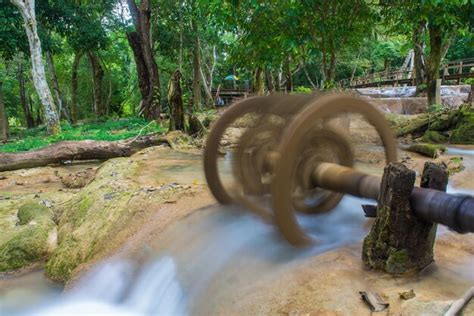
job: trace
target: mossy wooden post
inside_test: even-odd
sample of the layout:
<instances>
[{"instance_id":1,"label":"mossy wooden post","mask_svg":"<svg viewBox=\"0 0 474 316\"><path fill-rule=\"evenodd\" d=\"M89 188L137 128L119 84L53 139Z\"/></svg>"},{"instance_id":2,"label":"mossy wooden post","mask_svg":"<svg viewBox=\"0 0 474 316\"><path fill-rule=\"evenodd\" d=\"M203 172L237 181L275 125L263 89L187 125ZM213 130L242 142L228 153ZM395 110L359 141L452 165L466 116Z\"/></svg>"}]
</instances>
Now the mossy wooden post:
<instances>
[{"instance_id":1,"label":"mossy wooden post","mask_svg":"<svg viewBox=\"0 0 474 316\"><path fill-rule=\"evenodd\" d=\"M170 79L169 86L168 98L170 110L170 120L169 129L170 131L177 130L185 131L184 109L183 106L182 93L180 81L181 81L182 75L180 71L176 70Z\"/></svg>"},{"instance_id":2,"label":"mossy wooden post","mask_svg":"<svg viewBox=\"0 0 474 316\"><path fill-rule=\"evenodd\" d=\"M411 211L409 197L414 185L416 176L415 172L398 163L392 163L385 167L378 203L376 220L369 234L364 240L362 257L364 264L368 267L385 271L392 274L402 274L412 272L417 272L433 262L433 250L436 231L436 225L417 218ZM424 169L421 183L423 187L427 187L445 191L448 177L445 166L427 162Z\"/></svg>"}]
</instances>

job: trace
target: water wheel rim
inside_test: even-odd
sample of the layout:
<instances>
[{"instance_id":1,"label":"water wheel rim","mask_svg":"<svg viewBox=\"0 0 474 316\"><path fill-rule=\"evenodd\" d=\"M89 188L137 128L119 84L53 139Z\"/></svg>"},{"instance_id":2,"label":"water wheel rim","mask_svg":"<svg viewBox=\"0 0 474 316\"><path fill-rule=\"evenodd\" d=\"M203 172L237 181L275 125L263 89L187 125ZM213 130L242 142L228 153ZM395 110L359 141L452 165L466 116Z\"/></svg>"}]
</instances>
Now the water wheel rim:
<instances>
[{"instance_id":1,"label":"water wheel rim","mask_svg":"<svg viewBox=\"0 0 474 316\"><path fill-rule=\"evenodd\" d=\"M353 96L347 95L326 95L315 100L296 116L290 125L285 131L279 146L278 152L285 153L284 158L279 160L275 169L275 177L272 183L272 204L275 217L275 222L278 228L287 241L295 246L304 246L312 243L313 239L305 232L299 224L292 207L291 196L291 181L288 181L292 174L293 165L296 160L298 153L299 144L298 140L302 139L305 131L303 127L313 122L318 119L324 119L338 113L348 112L352 113L361 114L377 131L385 149L386 163L397 162L397 150L396 141L393 133L383 114L373 107L369 102Z\"/></svg>"},{"instance_id":2,"label":"water wheel rim","mask_svg":"<svg viewBox=\"0 0 474 316\"><path fill-rule=\"evenodd\" d=\"M278 95L273 95L262 97L251 97L237 102L229 107L214 124L206 140L203 160L204 172L207 184L211 192L218 202L222 204L232 204L238 202L228 191L225 187L220 176L218 165L219 150L220 142L227 128L231 126L233 122L247 114L252 113L269 113L272 104L283 103L287 100L288 96L283 97ZM279 108L283 115L287 114L290 110L280 105ZM310 98L299 98L302 100L308 101Z\"/></svg>"}]
</instances>

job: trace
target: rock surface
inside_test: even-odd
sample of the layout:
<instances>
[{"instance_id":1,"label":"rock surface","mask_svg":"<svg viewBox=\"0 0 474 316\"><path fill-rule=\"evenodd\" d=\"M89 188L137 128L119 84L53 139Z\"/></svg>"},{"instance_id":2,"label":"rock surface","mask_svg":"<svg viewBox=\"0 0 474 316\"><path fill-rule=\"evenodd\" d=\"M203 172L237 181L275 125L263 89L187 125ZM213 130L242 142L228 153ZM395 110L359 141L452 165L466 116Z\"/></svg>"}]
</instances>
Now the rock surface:
<instances>
[{"instance_id":1,"label":"rock surface","mask_svg":"<svg viewBox=\"0 0 474 316\"><path fill-rule=\"evenodd\" d=\"M175 202L184 195L192 193L192 185L184 185L176 182L166 183L166 179L154 178L154 168L159 164L164 168L163 162L157 163L161 156L171 153L169 149L154 147L138 153L130 158L120 158L108 160L98 170L93 181L62 206L56 210L59 219L58 230L58 246L49 259L46 265L46 270L49 277L55 280L64 281L69 280L80 265L112 251L134 233L136 223L142 221L149 212L156 212L163 204Z\"/></svg>"},{"instance_id":2,"label":"rock surface","mask_svg":"<svg viewBox=\"0 0 474 316\"><path fill-rule=\"evenodd\" d=\"M200 167L201 156L193 154L182 155L178 152L165 147L152 147L142 151L129 158L120 158L108 160L98 168L98 163L75 164L70 166L46 167L4 172L0 181L0 229L0 272L15 270L39 261L47 260L46 269L48 274L53 280L68 281L79 270L81 265L111 253L139 229L149 214L154 214L166 205L173 205L184 196L192 194L204 188L203 181L197 174L190 171L185 184L176 180L175 169L185 167L191 157L200 162L195 165ZM177 133L170 136L177 148L187 146L185 136ZM175 212L168 207L167 219L184 216L186 212Z\"/></svg>"},{"instance_id":3,"label":"rock surface","mask_svg":"<svg viewBox=\"0 0 474 316\"><path fill-rule=\"evenodd\" d=\"M221 271L215 278L209 296L205 297L208 307L200 310L198 314L230 315L234 314L247 315L263 314L268 315L372 315L369 309L360 298L359 291L370 291L378 293L389 303L388 315L443 315L450 305L464 293L474 283L474 272L472 268L472 257L474 253L474 235L461 235L445 231L438 237L435 248L435 263L417 275L409 277L392 277L379 272L363 270L360 258L360 244L336 250L312 257L294 267L291 271L268 279L262 278L247 283L239 278L238 271ZM401 299L399 293L412 290L417 296L408 300ZM464 311L464 315L474 315L474 302L471 302Z\"/></svg>"},{"instance_id":4,"label":"rock surface","mask_svg":"<svg viewBox=\"0 0 474 316\"><path fill-rule=\"evenodd\" d=\"M38 200L27 200L21 199L6 202L8 203L0 203L0 272L5 272L14 270L25 266L37 261L43 260L56 248L56 226L52 219L53 217L52 211Z\"/></svg>"}]
</instances>

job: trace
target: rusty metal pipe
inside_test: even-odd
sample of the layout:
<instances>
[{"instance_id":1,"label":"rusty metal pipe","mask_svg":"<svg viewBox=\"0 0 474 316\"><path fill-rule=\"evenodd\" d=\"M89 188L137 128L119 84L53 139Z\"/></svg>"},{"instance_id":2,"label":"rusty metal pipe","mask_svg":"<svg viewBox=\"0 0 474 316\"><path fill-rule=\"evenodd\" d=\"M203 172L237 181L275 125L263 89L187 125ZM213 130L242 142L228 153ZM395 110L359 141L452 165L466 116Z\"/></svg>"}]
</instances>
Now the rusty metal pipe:
<instances>
[{"instance_id":1,"label":"rusty metal pipe","mask_svg":"<svg viewBox=\"0 0 474 316\"><path fill-rule=\"evenodd\" d=\"M449 227L461 233L474 232L474 198L470 196L455 195L431 189L415 187L412 191L410 197L411 209L416 216L430 222L440 223ZM337 164L324 162L318 165L313 172L312 177L316 185L321 188L352 195L359 197L373 199L377 200L380 190L381 177L371 175L348 168Z\"/></svg>"},{"instance_id":2,"label":"rusty metal pipe","mask_svg":"<svg viewBox=\"0 0 474 316\"><path fill-rule=\"evenodd\" d=\"M381 178L377 176L367 174L347 167L332 163L322 162L313 170L313 180L317 186L329 190L349 194L354 196L373 199L377 199L380 191Z\"/></svg>"}]
</instances>

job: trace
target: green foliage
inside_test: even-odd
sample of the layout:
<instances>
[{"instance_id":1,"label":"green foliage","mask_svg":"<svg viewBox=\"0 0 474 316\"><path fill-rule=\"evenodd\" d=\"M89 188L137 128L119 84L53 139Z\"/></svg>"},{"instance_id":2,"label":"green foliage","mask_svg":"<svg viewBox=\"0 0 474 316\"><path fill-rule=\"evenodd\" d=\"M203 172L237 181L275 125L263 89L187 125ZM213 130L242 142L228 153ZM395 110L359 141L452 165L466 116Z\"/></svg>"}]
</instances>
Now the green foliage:
<instances>
[{"instance_id":1,"label":"green foliage","mask_svg":"<svg viewBox=\"0 0 474 316\"><path fill-rule=\"evenodd\" d=\"M61 141L96 140L112 141L126 139L139 135L144 135L150 133L158 133L164 130L156 121L148 122L142 118L129 118L131 119L109 120L103 123L90 123L75 125L75 126L65 123L62 124L62 133L52 136L48 136L44 126L33 129L12 129L12 138L14 142L0 145L0 152L16 152L32 150L44 147L53 143Z\"/></svg>"},{"instance_id":2,"label":"green foliage","mask_svg":"<svg viewBox=\"0 0 474 316\"><path fill-rule=\"evenodd\" d=\"M474 108L470 107L463 107L458 112L457 124L455 128L452 133L450 140L451 143L464 144L474 144Z\"/></svg>"},{"instance_id":3,"label":"green foliage","mask_svg":"<svg viewBox=\"0 0 474 316\"><path fill-rule=\"evenodd\" d=\"M468 0L374 2L359 0L245 1L212 0L177 1L151 0L152 47L159 70L163 112L169 111L166 96L170 74L179 68L183 75L182 90L184 105L191 109L193 92L193 57L198 46L202 73L209 88L215 90L219 85L223 88L230 83L223 79L230 74L238 75L240 87L247 83L251 89L256 69L262 70L267 85L284 80L286 72L290 70L296 93L308 93L307 87L322 89L333 89L338 85L339 80L400 67L413 46L413 32L417 25L424 24L421 40L424 55L429 55L431 42L426 25L441 26L444 41L451 43L445 59L450 60L472 57L474 52L474 35L469 30L473 22L467 18L473 12ZM71 76L74 56L82 54L77 73L77 120L94 119L93 102L92 71L87 52L92 51L97 55L103 71L101 97L107 105L107 117L139 117L141 97L137 75L137 65L126 35L134 29L126 1L106 0L102 1L36 0L37 23L43 51L51 51L64 106L70 113L72 100ZM25 106L20 97L23 92L35 120L42 121L43 111L31 79L31 66L28 43L18 10L7 0L0 0L0 78L3 82L4 99L8 115L14 126L26 124ZM31 144L21 148L35 148L46 142L41 139L30 139ZM19 69L20 65L25 83L24 92L19 87ZM46 66L47 75L51 89L52 70Z\"/></svg>"},{"instance_id":4,"label":"green foliage","mask_svg":"<svg viewBox=\"0 0 474 316\"><path fill-rule=\"evenodd\" d=\"M434 143L445 143L448 141L448 137L447 137L436 131L427 131L423 136L422 138L423 142Z\"/></svg>"},{"instance_id":5,"label":"green foliage","mask_svg":"<svg viewBox=\"0 0 474 316\"><path fill-rule=\"evenodd\" d=\"M45 206L35 201L27 201L18 207L18 210L11 205L0 207L0 217L2 229L2 234L0 234L0 272L9 271L20 268L39 260L44 260L48 253L52 245L49 239L50 234L54 233L55 225L52 219L52 212ZM18 218L18 224L12 223L10 218Z\"/></svg>"},{"instance_id":6,"label":"green foliage","mask_svg":"<svg viewBox=\"0 0 474 316\"><path fill-rule=\"evenodd\" d=\"M451 161L455 163L462 163L463 159L462 157L453 157L449 159L451 160Z\"/></svg>"},{"instance_id":7,"label":"green foliage","mask_svg":"<svg viewBox=\"0 0 474 316\"><path fill-rule=\"evenodd\" d=\"M474 78L468 78L463 80L464 84L466 84L470 85L474 84Z\"/></svg>"},{"instance_id":8,"label":"green foliage","mask_svg":"<svg viewBox=\"0 0 474 316\"><path fill-rule=\"evenodd\" d=\"M312 89L308 87L300 86L299 86L294 89L295 94L296 93L305 94L310 94L312 93Z\"/></svg>"},{"instance_id":9,"label":"green foliage","mask_svg":"<svg viewBox=\"0 0 474 316\"><path fill-rule=\"evenodd\" d=\"M428 157L431 158L436 158L443 153L446 152L447 148L445 146L436 144L424 143L418 143L420 144L415 144L408 147L407 150L413 152L415 152Z\"/></svg>"},{"instance_id":10,"label":"green foliage","mask_svg":"<svg viewBox=\"0 0 474 316\"><path fill-rule=\"evenodd\" d=\"M425 83L421 84L417 87L418 92L425 92L427 88L427 84Z\"/></svg>"},{"instance_id":11,"label":"green foliage","mask_svg":"<svg viewBox=\"0 0 474 316\"><path fill-rule=\"evenodd\" d=\"M25 32L22 27L22 20L21 16L14 6L10 2L9 0L0 0L0 44L0 56L8 60L12 59L19 51L26 53L28 52L28 43Z\"/></svg>"},{"instance_id":12,"label":"green foliage","mask_svg":"<svg viewBox=\"0 0 474 316\"><path fill-rule=\"evenodd\" d=\"M428 107L428 112L430 113L434 113L439 112L443 110L443 105L441 104L433 104Z\"/></svg>"}]
</instances>

